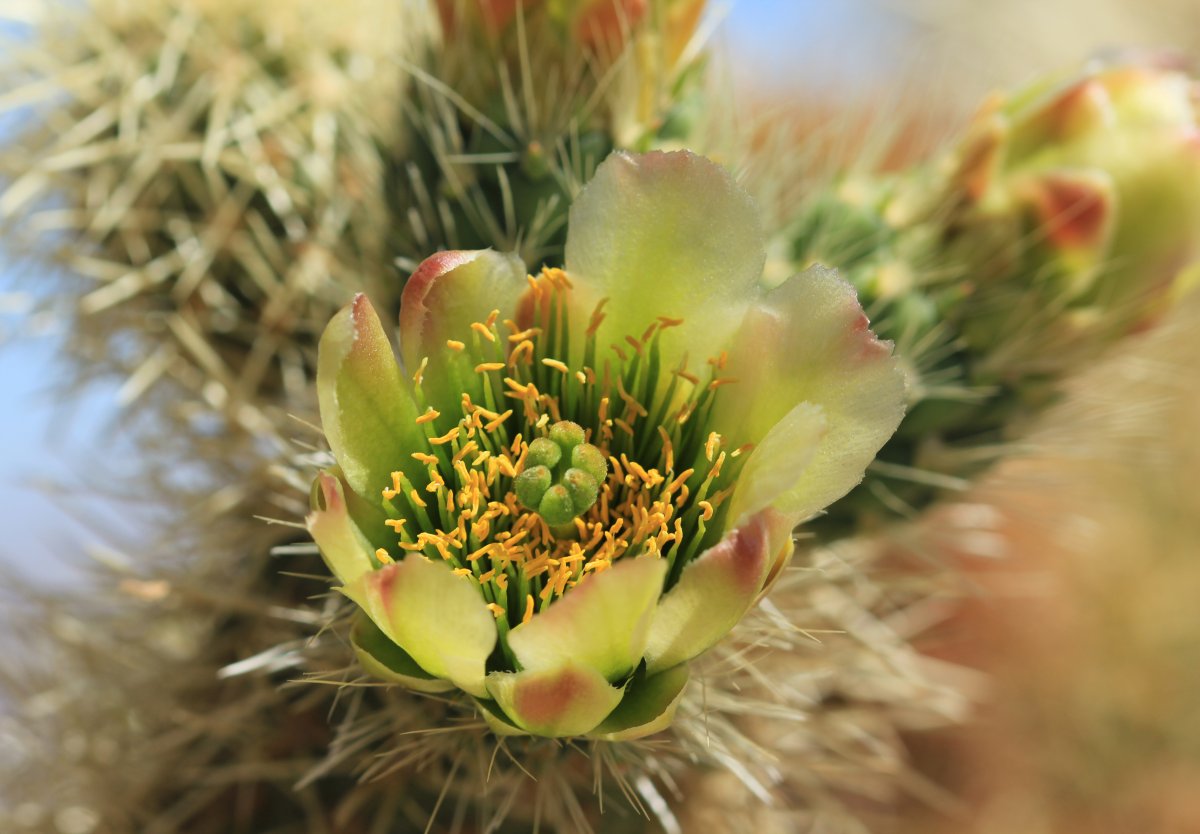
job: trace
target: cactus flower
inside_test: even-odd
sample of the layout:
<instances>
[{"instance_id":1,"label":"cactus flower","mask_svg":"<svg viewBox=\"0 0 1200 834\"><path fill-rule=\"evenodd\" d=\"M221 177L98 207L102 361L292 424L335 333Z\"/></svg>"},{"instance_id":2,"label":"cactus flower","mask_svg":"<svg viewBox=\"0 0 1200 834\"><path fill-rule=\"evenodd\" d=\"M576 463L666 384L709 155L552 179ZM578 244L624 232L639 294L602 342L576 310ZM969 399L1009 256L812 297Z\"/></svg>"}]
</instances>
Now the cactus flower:
<instances>
[{"instance_id":1,"label":"cactus flower","mask_svg":"<svg viewBox=\"0 0 1200 834\"><path fill-rule=\"evenodd\" d=\"M766 250L754 203L721 167L687 152L610 156L571 208L564 269L543 269L535 278L515 256L487 250L442 252L421 263L403 290L398 361L373 307L361 295L334 318L321 339L317 382L322 423L338 466L317 476L308 526L343 593L362 609L351 637L365 671L416 690L468 692L497 733L627 740L668 726L688 678L688 662L722 638L750 608L791 556L793 528L851 489L902 416L905 386L887 344L875 339L852 289L829 270L814 268L769 291L759 283Z\"/></svg>"}]
</instances>

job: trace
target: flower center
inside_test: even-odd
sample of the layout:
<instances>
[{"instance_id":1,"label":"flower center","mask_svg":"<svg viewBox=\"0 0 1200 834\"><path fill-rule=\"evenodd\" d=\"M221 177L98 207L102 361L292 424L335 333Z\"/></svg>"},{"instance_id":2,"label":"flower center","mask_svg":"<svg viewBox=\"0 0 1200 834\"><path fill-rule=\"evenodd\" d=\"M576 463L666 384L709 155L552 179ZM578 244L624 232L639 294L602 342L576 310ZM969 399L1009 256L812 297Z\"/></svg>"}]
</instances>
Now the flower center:
<instances>
[{"instance_id":1,"label":"flower center","mask_svg":"<svg viewBox=\"0 0 1200 834\"><path fill-rule=\"evenodd\" d=\"M407 551L450 562L455 572L477 582L504 635L595 573L608 569L617 559L643 556L670 560L667 588L676 581L683 566L719 535L720 522L748 445L731 449L723 436L706 428L715 400L732 379L721 377L725 357L710 358L706 382L687 371L686 362L664 374L660 364L659 335L680 321L660 317L641 335L610 346L611 357L597 357L596 335L603 318L602 303L590 319L581 361L572 363L566 298L572 287L564 271L546 269L538 279L530 278L534 326L522 329L513 321L502 322L508 333L501 336L497 312L472 326L465 340L446 343L458 360L449 367L470 369L472 379L463 388L459 415L444 415L428 406L417 420L426 433L428 447L411 455L426 467L428 481L416 485L398 471L383 492L389 526L399 535L395 548L376 551L378 562L388 563ZM420 403L426 363L413 376Z\"/></svg>"}]
</instances>

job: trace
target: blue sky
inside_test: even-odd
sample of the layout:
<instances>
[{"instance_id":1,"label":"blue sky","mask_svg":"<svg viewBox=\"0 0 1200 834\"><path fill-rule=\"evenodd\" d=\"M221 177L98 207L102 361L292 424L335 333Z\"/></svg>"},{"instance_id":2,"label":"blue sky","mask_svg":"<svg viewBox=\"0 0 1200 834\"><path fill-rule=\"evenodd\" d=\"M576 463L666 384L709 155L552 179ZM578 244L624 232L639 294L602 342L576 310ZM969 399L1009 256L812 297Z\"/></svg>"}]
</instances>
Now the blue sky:
<instances>
[{"instance_id":1,"label":"blue sky","mask_svg":"<svg viewBox=\"0 0 1200 834\"><path fill-rule=\"evenodd\" d=\"M81 501L50 497L40 485L51 480L69 483L85 492L114 464L113 455L130 455L128 448L121 450L112 426L116 414L115 385L97 381L88 391L75 393L68 404L50 394L53 381L62 377L56 354L58 334L39 332L39 324L22 311L22 294L44 291L46 277L0 254L0 436L0 559L44 581L70 581L87 547L96 543L111 511L102 503L89 503L85 512ZM721 46L742 78L786 88L809 81L823 86L833 74L827 67L837 67L837 81L853 87L865 84L898 58L897 24L864 0L744 0L733 5L720 30ZM83 523L71 517L84 514ZM713 0L713 7L729 6ZM0 142L5 131L0 121ZM69 515L62 506L75 508Z\"/></svg>"}]
</instances>

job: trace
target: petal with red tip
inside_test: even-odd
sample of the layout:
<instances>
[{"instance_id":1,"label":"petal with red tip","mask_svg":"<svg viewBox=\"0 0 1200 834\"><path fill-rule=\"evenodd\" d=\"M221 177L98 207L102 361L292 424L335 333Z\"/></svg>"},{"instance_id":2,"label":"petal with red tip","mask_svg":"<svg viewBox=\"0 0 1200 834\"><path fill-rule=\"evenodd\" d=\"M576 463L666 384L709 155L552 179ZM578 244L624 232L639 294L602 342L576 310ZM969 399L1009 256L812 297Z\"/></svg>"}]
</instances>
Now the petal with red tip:
<instances>
[{"instance_id":1,"label":"petal with red tip","mask_svg":"<svg viewBox=\"0 0 1200 834\"><path fill-rule=\"evenodd\" d=\"M498 310L501 320L513 317L517 301L528 287L525 266L516 255L488 250L439 252L423 261L405 285L401 300L400 323L400 341L401 355L408 370L414 373L424 358L429 360L422 385L435 407L457 409L463 391L477 397L483 382L473 369L480 360L447 348L449 339L470 344L477 337L471 323L485 321L493 310ZM497 349L497 354L506 347L502 342Z\"/></svg>"},{"instance_id":2,"label":"petal with red tip","mask_svg":"<svg viewBox=\"0 0 1200 834\"><path fill-rule=\"evenodd\" d=\"M553 669L572 662L593 669L612 682L630 673L640 661L645 649L649 624L665 578L667 562L658 558L619 559L611 568L590 576L543 612L513 629L508 636L508 644L522 667L528 670Z\"/></svg>"},{"instance_id":3,"label":"petal with red tip","mask_svg":"<svg viewBox=\"0 0 1200 834\"><path fill-rule=\"evenodd\" d=\"M626 688L625 694L620 704L589 736L603 741L625 741L644 737L665 729L671 724L689 678L688 668L685 663L654 675L636 677Z\"/></svg>"},{"instance_id":4,"label":"petal with red tip","mask_svg":"<svg viewBox=\"0 0 1200 834\"><path fill-rule=\"evenodd\" d=\"M355 582L360 576L373 570L377 566L372 557L375 549L349 515L345 492L339 479L328 472L320 472L314 485L317 504L314 510L306 519L306 526L317 544L324 561L336 578L343 584Z\"/></svg>"},{"instance_id":5,"label":"petal with red tip","mask_svg":"<svg viewBox=\"0 0 1200 834\"><path fill-rule=\"evenodd\" d=\"M446 564L433 562L415 553L400 562L366 574L341 590L361 607L384 634L408 654L423 669L432 676L449 680L469 694L483 696L486 691L484 684L485 666L498 638L494 616L487 608L477 585L467 578L455 575Z\"/></svg>"},{"instance_id":6,"label":"petal with red tip","mask_svg":"<svg viewBox=\"0 0 1200 834\"><path fill-rule=\"evenodd\" d=\"M610 685L599 672L584 666L570 664L555 668L512 673L495 672L487 676L487 690L507 716L518 726L535 735L557 737L584 735L598 726L620 703L623 691Z\"/></svg>"},{"instance_id":7,"label":"petal with red tip","mask_svg":"<svg viewBox=\"0 0 1200 834\"><path fill-rule=\"evenodd\" d=\"M683 323L662 335L663 364L670 369L686 351L695 365L720 352L738 323L737 311L744 309L756 293L765 259L765 240L754 201L722 166L687 151L633 155L619 151L608 157L571 207L565 256L566 268L575 284L574 305L585 318L602 298L607 298L606 317L597 334L599 348L643 332L657 317L682 318Z\"/></svg>"},{"instance_id":8,"label":"petal with red tip","mask_svg":"<svg viewBox=\"0 0 1200 834\"><path fill-rule=\"evenodd\" d=\"M423 474L409 453L424 443L424 435L414 421L418 415L409 390L401 375L390 344L377 315L364 295L360 295L336 314L324 331L318 346L317 390L321 420L325 435L350 487L360 495L374 498L391 483L390 471L402 470L419 479Z\"/></svg>"},{"instance_id":9,"label":"petal with red tip","mask_svg":"<svg viewBox=\"0 0 1200 834\"><path fill-rule=\"evenodd\" d=\"M372 677L400 685L415 691L434 693L447 691L454 688L454 683L431 676L423 669L402 649L390 640L368 617L359 616L351 632L351 644L362 667Z\"/></svg>"},{"instance_id":10,"label":"petal with red tip","mask_svg":"<svg viewBox=\"0 0 1200 834\"><path fill-rule=\"evenodd\" d=\"M877 341L851 287L828 268L814 267L782 284L749 310L734 340L725 373L737 379L738 396L719 401L712 417L715 430L758 445L745 464L738 482L750 486L735 492L729 516L736 522L772 504L795 524L823 509L859 483L869 463L898 426L905 409L905 380L888 343ZM814 409L818 409L824 426L819 432Z\"/></svg>"},{"instance_id":11,"label":"petal with red tip","mask_svg":"<svg viewBox=\"0 0 1200 834\"><path fill-rule=\"evenodd\" d=\"M1115 198L1111 176L1102 170L1050 171L1036 174L1014 184L1014 189L1034 210L1039 228L1051 244L1064 250L1087 250L1094 260L1101 258L1107 250L1115 223Z\"/></svg>"},{"instance_id":12,"label":"petal with red tip","mask_svg":"<svg viewBox=\"0 0 1200 834\"><path fill-rule=\"evenodd\" d=\"M775 552L788 538L790 527L783 517L771 510L764 510L731 531L718 543L705 551L683 569L678 582L660 601L651 624L646 652L647 672L653 674L685 662L715 644L731 630L755 601L773 564Z\"/></svg>"}]
</instances>

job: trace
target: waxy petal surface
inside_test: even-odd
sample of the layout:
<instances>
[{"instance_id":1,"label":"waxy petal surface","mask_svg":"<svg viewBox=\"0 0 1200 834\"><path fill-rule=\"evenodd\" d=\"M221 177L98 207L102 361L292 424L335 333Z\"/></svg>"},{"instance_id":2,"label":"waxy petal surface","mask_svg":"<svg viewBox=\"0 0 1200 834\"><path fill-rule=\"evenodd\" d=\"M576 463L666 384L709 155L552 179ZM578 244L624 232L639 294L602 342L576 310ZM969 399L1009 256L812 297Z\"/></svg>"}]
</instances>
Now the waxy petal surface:
<instances>
[{"instance_id":1,"label":"waxy petal surface","mask_svg":"<svg viewBox=\"0 0 1200 834\"><path fill-rule=\"evenodd\" d=\"M498 638L494 617L487 608L478 588L469 579L455 575L447 565L430 561L416 553L401 561L362 576L354 583L343 588L343 592L361 607L386 636L412 657L423 670L432 676L447 679L471 695L485 696L485 666Z\"/></svg>"},{"instance_id":2,"label":"waxy petal surface","mask_svg":"<svg viewBox=\"0 0 1200 834\"><path fill-rule=\"evenodd\" d=\"M413 658L393 642L367 617L360 615L351 632L351 644L364 671L376 678L403 686L414 691L433 693L449 691L455 687L452 682L431 676L420 667Z\"/></svg>"},{"instance_id":3,"label":"waxy petal surface","mask_svg":"<svg viewBox=\"0 0 1200 834\"><path fill-rule=\"evenodd\" d=\"M452 340L469 344L480 336L472 331L472 323L485 321L493 310L499 310L501 321L513 317L518 300L528 287L525 266L516 255L488 250L440 252L423 261L405 285L401 300L400 323L401 356L410 374L415 372L424 358L428 360L422 386L433 406L441 410L456 409L462 393L469 392L478 402L483 383L474 370L477 360L448 348L447 341ZM497 347L497 355L504 347L502 341ZM501 325L501 339L506 332Z\"/></svg>"},{"instance_id":4,"label":"waxy petal surface","mask_svg":"<svg viewBox=\"0 0 1200 834\"><path fill-rule=\"evenodd\" d=\"M372 502L390 482L390 471L401 470L419 478L423 472L409 454L424 437L416 423L417 410L408 387L402 378L390 344L377 315L364 295L359 294L351 303L336 314L322 335L318 349L317 388L322 427L335 457L352 489Z\"/></svg>"},{"instance_id":5,"label":"waxy petal surface","mask_svg":"<svg viewBox=\"0 0 1200 834\"><path fill-rule=\"evenodd\" d=\"M621 702L622 690L610 685L599 672L584 666L570 664L556 668L509 673L495 672L487 677L487 690L509 718L520 727L533 734L554 737L585 735L600 724Z\"/></svg>"},{"instance_id":6,"label":"waxy petal surface","mask_svg":"<svg viewBox=\"0 0 1200 834\"><path fill-rule=\"evenodd\" d=\"M338 478L327 472L322 472L317 475L316 487L321 505L306 518L306 526L315 541L326 564L337 579L344 585L355 582L364 574L375 569L376 563L372 557L375 549L349 515L345 492Z\"/></svg>"},{"instance_id":7,"label":"waxy petal surface","mask_svg":"<svg viewBox=\"0 0 1200 834\"><path fill-rule=\"evenodd\" d=\"M869 463L898 426L905 409L905 380L889 344L876 339L851 287L831 270L816 266L782 284L749 310L733 343L726 372L738 380L739 396L720 400L713 416L715 430L761 445L752 452L739 479L744 485L779 474L779 466L773 458L788 442L786 437L768 438L770 431L802 402L820 408L826 427L807 465L796 472L795 481L771 502L797 524L832 503L860 482ZM765 491L753 488L734 494L731 516L735 521L759 510Z\"/></svg>"},{"instance_id":8,"label":"waxy petal surface","mask_svg":"<svg viewBox=\"0 0 1200 834\"><path fill-rule=\"evenodd\" d=\"M592 738L607 741L625 741L644 737L667 728L672 721L689 678L688 665L682 664L654 675L637 678L628 685L621 703L604 721L589 734Z\"/></svg>"},{"instance_id":9,"label":"waxy petal surface","mask_svg":"<svg viewBox=\"0 0 1200 834\"><path fill-rule=\"evenodd\" d=\"M754 201L721 166L687 151L638 155L615 153L606 159L571 208L565 256L567 272L575 283L574 306L585 322L598 301L607 297L606 317L596 339L601 350L629 335L641 334L658 316L683 319L683 325L663 333L663 367L672 368L683 353L689 353L692 367L701 367L705 359L720 352L737 324L738 314L757 293L765 256L765 240Z\"/></svg>"},{"instance_id":10,"label":"waxy petal surface","mask_svg":"<svg viewBox=\"0 0 1200 834\"><path fill-rule=\"evenodd\" d=\"M646 646L647 634L654 608L661 592L667 568L666 561L656 558L620 559L610 568L588 578L531 620L514 628L508 636L509 645L525 670L553 669L572 663L591 668L611 682L629 674L640 661Z\"/></svg>"},{"instance_id":11,"label":"waxy petal surface","mask_svg":"<svg viewBox=\"0 0 1200 834\"><path fill-rule=\"evenodd\" d=\"M783 541L781 531L790 532L790 526L773 510L764 510L731 531L718 543L704 552L683 569L678 582L660 601L651 624L646 654L647 672L653 674L690 660L723 638L736 624L757 598L773 562L773 549Z\"/></svg>"}]
</instances>

